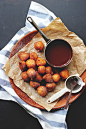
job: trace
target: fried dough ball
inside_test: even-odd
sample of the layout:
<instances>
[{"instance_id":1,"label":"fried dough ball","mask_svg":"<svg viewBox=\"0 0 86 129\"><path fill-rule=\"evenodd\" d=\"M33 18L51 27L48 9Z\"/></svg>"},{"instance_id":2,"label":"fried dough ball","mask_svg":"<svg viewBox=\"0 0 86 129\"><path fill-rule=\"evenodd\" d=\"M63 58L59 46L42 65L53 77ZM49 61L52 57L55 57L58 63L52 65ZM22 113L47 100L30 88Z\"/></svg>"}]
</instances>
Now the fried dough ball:
<instances>
[{"instance_id":1,"label":"fried dough ball","mask_svg":"<svg viewBox=\"0 0 86 129\"><path fill-rule=\"evenodd\" d=\"M19 68L20 68L22 72L26 70L26 62L24 61L19 61Z\"/></svg>"},{"instance_id":2,"label":"fried dough ball","mask_svg":"<svg viewBox=\"0 0 86 129\"><path fill-rule=\"evenodd\" d=\"M26 71L21 74L23 75L21 75L23 80L25 81L29 81L30 79L28 76L27 71Z\"/></svg>"},{"instance_id":3,"label":"fried dough ball","mask_svg":"<svg viewBox=\"0 0 86 129\"><path fill-rule=\"evenodd\" d=\"M27 67L31 68L35 68L36 65L35 60L31 59L28 59L26 62Z\"/></svg>"},{"instance_id":4,"label":"fried dough ball","mask_svg":"<svg viewBox=\"0 0 86 129\"><path fill-rule=\"evenodd\" d=\"M47 66L46 69L46 73L49 74L53 74L52 68L49 66Z\"/></svg>"},{"instance_id":5,"label":"fried dough ball","mask_svg":"<svg viewBox=\"0 0 86 129\"><path fill-rule=\"evenodd\" d=\"M45 66L39 66L38 69L38 73L43 74L47 71L46 70Z\"/></svg>"},{"instance_id":6,"label":"fried dough ball","mask_svg":"<svg viewBox=\"0 0 86 129\"><path fill-rule=\"evenodd\" d=\"M45 74L43 77L43 79L47 82L53 82L53 79L51 74Z\"/></svg>"},{"instance_id":7,"label":"fried dough ball","mask_svg":"<svg viewBox=\"0 0 86 129\"><path fill-rule=\"evenodd\" d=\"M28 77L32 79L36 76L36 71L32 68L31 68L27 70Z\"/></svg>"},{"instance_id":8,"label":"fried dough ball","mask_svg":"<svg viewBox=\"0 0 86 129\"><path fill-rule=\"evenodd\" d=\"M30 81L30 83L31 87L36 88L40 86L40 83L34 81Z\"/></svg>"},{"instance_id":9,"label":"fried dough ball","mask_svg":"<svg viewBox=\"0 0 86 129\"><path fill-rule=\"evenodd\" d=\"M47 90L45 86L39 86L37 89L38 94L44 97L45 96L47 95Z\"/></svg>"},{"instance_id":10,"label":"fried dough ball","mask_svg":"<svg viewBox=\"0 0 86 129\"><path fill-rule=\"evenodd\" d=\"M34 80L38 82L41 82L43 78L42 77L36 70L36 75Z\"/></svg>"},{"instance_id":11,"label":"fried dough ball","mask_svg":"<svg viewBox=\"0 0 86 129\"><path fill-rule=\"evenodd\" d=\"M40 41L36 42L34 45L35 49L39 52L43 50L44 46L44 44Z\"/></svg>"},{"instance_id":12,"label":"fried dough ball","mask_svg":"<svg viewBox=\"0 0 86 129\"><path fill-rule=\"evenodd\" d=\"M65 69L61 71L60 74L60 75L64 81L67 77L68 79L69 74L68 70Z\"/></svg>"},{"instance_id":13,"label":"fried dough ball","mask_svg":"<svg viewBox=\"0 0 86 129\"><path fill-rule=\"evenodd\" d=\"M46 83L46 87L48 91L53 91L55 89L56 85L53 81L52 83Z\"/></svg>"},{"instance_id":14,"label":"fried dough ball","mask_svg":"<svg viewBox=\"0 0 86 129\"><path fill-rule=\"evenodd\" d=\"M18 54L18 58L19 57L21 61L27 61L25 60L29 59L30 55L29 53L22 52Z\"/></svg>"},{"instance_id":15,"label":"fried dough ball","mask_svg":"<svg viewBox=\"0 0 86 129\"><path fill-rule=\"evenodd\" d=\"M35 52L31 52L33 53L30 53L30 59L32 59L36 61L37 57L38 57L36 53Z\"/></svg>"},{"instance_id":16,"label":"fried dough ball","mask_svg":"<svg viewBox=\"0 0 86 129\"><path fill-rule=\"evenodd\" d=\"M36 61L36 65L39 66L47 65L46 64L46 60L40 57L38 57Z\"/></svg>"},{"instance_id":17,"label":"fried dough ball","mask_svg":"<svg viewBox=\"0 0 86 129\"><path fill-rule=\"evenodd\" d=\"M59 74L58 73L54 73L56 74L52 75L53 79L54 82L58 82L60 79L61 78Z\"/></svg>"}]
</instances>

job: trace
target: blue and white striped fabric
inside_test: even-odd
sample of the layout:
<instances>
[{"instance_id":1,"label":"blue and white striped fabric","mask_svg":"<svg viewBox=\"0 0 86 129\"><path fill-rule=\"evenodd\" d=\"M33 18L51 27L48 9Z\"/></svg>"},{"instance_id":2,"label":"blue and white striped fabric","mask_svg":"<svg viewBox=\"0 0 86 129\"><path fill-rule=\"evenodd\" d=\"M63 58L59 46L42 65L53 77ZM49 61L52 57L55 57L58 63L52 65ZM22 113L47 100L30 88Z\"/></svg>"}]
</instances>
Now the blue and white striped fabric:
<instances>
[{"instance_id":1,"label":"blue and white striped fabric","mask_svg":"<svg viewBox=\"0 0 86 129\"><path fill-rule=\"evenodd\" d=\"M31 106L26 103L21 99L19 97L15 92L12 87L11 85L8 77L3 70L2 67L9 58L10 53L12 49L19 39L20 39L29 32L34 30L34 28L31 24L30 25L26 19L26 26L20 29L16 34L10 41L0 52L0 99L7 100L11 100L16 102L20 105L30 114L34 117L37 118L43 128L44 129L67 129L67 124L66 126L65 120L67 112L67 110L62 108L62 109L57 110L48 112L46 111L41 110ZM53 19L57 18L56 17L53 13L43 6L37 3L32 1L29 9L28 14L27 16L31 16L36 22L40 28L44 28L45 27L51 23Z\"/></svg>"}]
</instances>

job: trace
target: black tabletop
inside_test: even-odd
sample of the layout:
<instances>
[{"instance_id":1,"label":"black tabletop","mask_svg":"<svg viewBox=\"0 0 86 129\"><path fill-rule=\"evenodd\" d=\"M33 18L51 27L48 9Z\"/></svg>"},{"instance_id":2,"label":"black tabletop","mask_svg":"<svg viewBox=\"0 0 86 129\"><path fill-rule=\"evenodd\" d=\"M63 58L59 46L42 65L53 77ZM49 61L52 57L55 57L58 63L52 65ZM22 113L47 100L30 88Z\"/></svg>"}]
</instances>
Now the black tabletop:
<instances>
[{"instance_id":1,"label":"black tabletop","mask_svg":"<svg viewBox=\"0 0 86 129\"><path fill-rule=\"evenodd\" d=\"M69 30L75 33L84 41L84 42L86 46L86 0L33 0L43 5L50 10L58 17L60 17ZM25 21L27 14L31 1L32 0L0 0L0 49L1 49L6 45L19 29L25 26ZM36 128L38 129L42 129L42 128L38 121L33 117L27 113L26 112L23 108L16 103L11 101L0 100L0 129L32 129ZM82 129L86 128L86 90L84 90L84 91L77 100L72 103L69 108L67 115L66 120L68 127L68 129Z\"/></svg>"}]
</instances>

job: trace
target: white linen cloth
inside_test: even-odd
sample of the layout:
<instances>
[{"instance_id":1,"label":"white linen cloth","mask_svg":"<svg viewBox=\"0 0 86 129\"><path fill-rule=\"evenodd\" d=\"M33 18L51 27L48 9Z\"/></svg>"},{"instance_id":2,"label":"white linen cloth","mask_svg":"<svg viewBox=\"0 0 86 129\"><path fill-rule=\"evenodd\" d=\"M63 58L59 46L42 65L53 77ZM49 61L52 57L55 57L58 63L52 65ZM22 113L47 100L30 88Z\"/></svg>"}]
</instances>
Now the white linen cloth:
<instances>
[{"instance_id":1,"label":"white linen cloth","mask_svg":"<svg viewBox=\"0 0 86 129\"><path fill-rule=\"evenodd\" d=\"M0 52L0 99L7 100L15 101L16 102L21 106L27 111L27 113L31 114L33 117L37 118L41 125L43 129L67 129L67 125L65 121L66 116L67 112L67 110L63 108L62 108L58 110L53 110L49 112L45 111L46 110L41 110L37 108L33 107L26 103L16 94L11 85L8 77L4 71L3 71L2 67L9 58L10 53L14 46L17 42L20 39L25 35L30 32L34 30L35 29L26 19L25 26L26 27L21 28L10 41ZM36 2L32 1L28 12L27 16L31 16L35 21L40 28L43 28L50 24L56 17L53 13L43 6Z\"/></svg>"}]
</instances>

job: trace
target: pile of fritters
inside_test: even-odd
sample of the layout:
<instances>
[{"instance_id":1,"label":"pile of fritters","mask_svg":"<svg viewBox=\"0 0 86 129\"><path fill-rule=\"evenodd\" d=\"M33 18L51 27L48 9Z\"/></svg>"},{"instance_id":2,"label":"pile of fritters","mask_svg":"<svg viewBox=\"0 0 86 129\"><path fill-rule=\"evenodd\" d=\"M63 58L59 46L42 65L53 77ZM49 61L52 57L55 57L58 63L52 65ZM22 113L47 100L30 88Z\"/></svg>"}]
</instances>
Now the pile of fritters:
<instances>
[{"instance_id":1,"label":"pile of fritters","mask_svg":"<svg viewBox=\"0 0 86 129\"><path fill-rule=\"evenodd\" d=\"M56 83L62 79L64 80L65 79L69 76L69 72L65 69L61 71L59 72L61 73L55 73L52 68L52 67L47 64L45 59L44 59L40 57L38 57L38 56L35 52L29 53L22 52L18 54L18 56L20 59L19 64L19 68L20 68L22 72L22 76L21 74L23 80L29 83L30 83L30 84L33 88L37 89L38 94L42 96L44 96L48 94L46 93L53 91L56 86ZM37 41L34 45L34 46L37 51L37 52L41 52L44 48L44 46L42 42L40 40L38 43Z\"/></svg>"}]
</instances>

